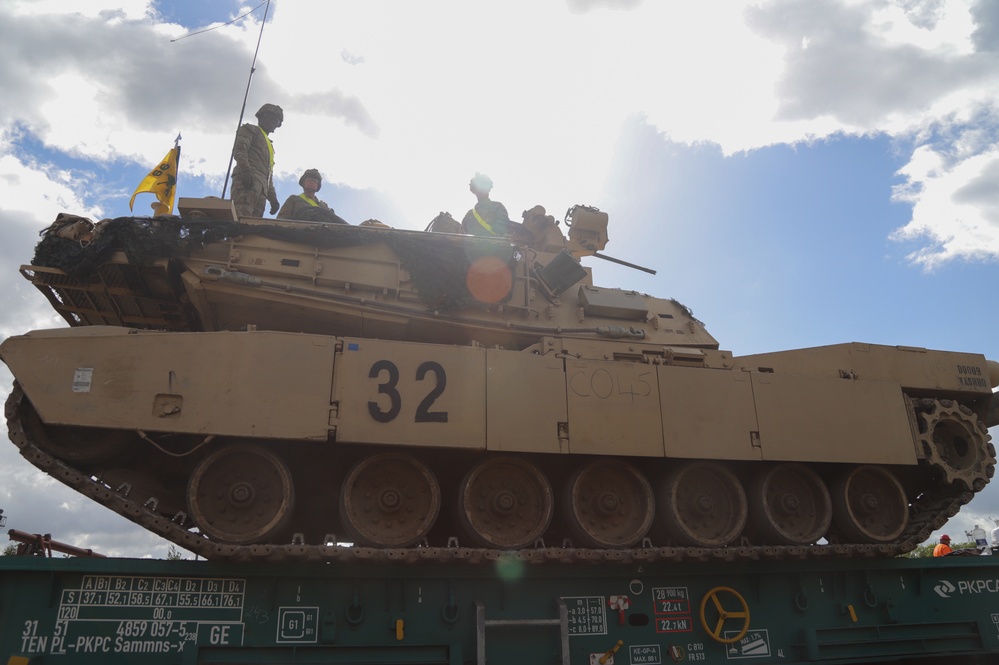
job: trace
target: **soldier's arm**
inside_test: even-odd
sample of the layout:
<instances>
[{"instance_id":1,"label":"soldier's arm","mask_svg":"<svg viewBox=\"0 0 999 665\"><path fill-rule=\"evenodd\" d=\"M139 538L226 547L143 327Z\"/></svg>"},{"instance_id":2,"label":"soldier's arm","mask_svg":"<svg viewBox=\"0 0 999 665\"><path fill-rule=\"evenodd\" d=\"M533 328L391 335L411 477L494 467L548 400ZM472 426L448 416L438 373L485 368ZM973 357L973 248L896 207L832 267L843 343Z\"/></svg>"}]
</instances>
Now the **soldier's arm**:
<instances>
[{"instance_id":1,"label":"soldier's arm","mask_svg":"<svg viewBox=\"0 0 999 665\"><path fill-rule=\"evenodd\" d=\"M508 223L512 221L510 218L507 210L503 204L498 202L494 202L496 206L497 217L501 220Z\"/></svg>"},{"instance_id":2,"label":"soldier's arm","mask_svg":"<svg viewBox=\"0 0 999 665\"><path fill-rule=\"evenodd\" d=\"M278 212L279 204L277 197L275 188L273 184L273 178L268 178L268 189L267 198L271 205L270 212L272 215Z\"/></svg>"},{"instance_id":3,"label":"soldier's arm","mask_svg":"<svg viewBox=\"0 0 999 665\"><path fill-rule=\"evenodd\" d=\"M295 219L295 213L296 203L299 198L296 194L288 197L277 213L277 218L288 219Z\"/></svg>"},{"instance_id":4,"label":"soldier's arm","mask_svg":"<svg viewBox=\"0 0 999 665\"><path fill-rule=\"evenodd\" d=\"M233 156L237 164L242 166L244 169L248 167L249 157L249 151L252 143L254 127L248 124L243 124L237 131L233 151Z\"/></svg>"}]
</instances>

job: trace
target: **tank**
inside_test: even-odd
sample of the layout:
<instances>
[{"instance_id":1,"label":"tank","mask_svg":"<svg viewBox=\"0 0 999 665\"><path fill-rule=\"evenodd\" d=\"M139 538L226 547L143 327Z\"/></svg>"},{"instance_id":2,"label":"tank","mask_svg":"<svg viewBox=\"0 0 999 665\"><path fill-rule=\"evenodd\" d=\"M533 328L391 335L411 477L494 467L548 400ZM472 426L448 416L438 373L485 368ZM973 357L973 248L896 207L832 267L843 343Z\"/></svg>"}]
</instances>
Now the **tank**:
<instances>
[{"instance_id":1,"label":"tank","mask_svg":"<svg viewBox=\"0 0 999 665\"><path fill-rule=\"evenodd\" d=\"M510 555L532 561L634 561L895 556L915 548L986 486L994 472L995 452L986 427L999 422L991 388L999 384L999 364L973 353L854 343L736 357L724 350L684 304L632 291L595 286L582 256L606 257L608 214L576 205L559 224L539 206L527 212L510 239L465 236L444 212L424 232L393 229L377 222L353 226L323 222L238 218L227 199L181 199L180 216L92 221L62 214L44 234L32 263L20 269L71 326L6 338L0 356L16 378L6 409L10 438L28 461L72 488L190 551L218 560L391 558L396 561L484 561Z\"/></svg>"}]
</instances>

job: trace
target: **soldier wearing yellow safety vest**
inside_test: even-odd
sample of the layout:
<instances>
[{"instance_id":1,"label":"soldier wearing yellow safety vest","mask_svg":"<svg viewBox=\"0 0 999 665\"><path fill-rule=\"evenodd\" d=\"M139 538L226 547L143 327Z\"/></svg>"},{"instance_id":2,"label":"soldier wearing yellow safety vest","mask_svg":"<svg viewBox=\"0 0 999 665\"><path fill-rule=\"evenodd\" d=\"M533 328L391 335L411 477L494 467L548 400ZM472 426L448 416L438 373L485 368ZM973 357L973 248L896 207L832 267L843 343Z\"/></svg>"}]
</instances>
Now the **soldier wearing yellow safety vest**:
<instances>
[{"instance_id":1,"label":"soldier wearing yellow safety vest","mask_svg":"<svg viewBox=\"0 0 999 665\"><path fill-rule=\"evenodd\" d=\"M492 181L488 176L476 173L469 183L469 189L477 197L477 201L473 208L467 212L462 221L462 229L464 233L474 235L496 237L510 236L512 223L503 204L490 200L489 195L493 185Z\"/></svg>"},{"instance_id":2,"label":"soldier wearing yellow safety vest","mask_svg":"<svg viewBox=\"0 0 999 665\"><path fill-rule=\"evenodd\" d=\"M231 195L239 216L263 217L266 200L271 203L270 214L278 212L278 200L273 183L274 149L270 134L283 123L283 110L279 106L272 104L265 104L256 112L259 125L245 124L238 129L233 150L233 156L236 162L233 172L233 179Z\"/></svg>"},{"instance_id":3,"label":"soldier wearing yellow safety vest","mask_svg":"<svg viewBox=\"0 0 999 665\"><path fill-rule=\"evenodd\" d=\"M279 211L277 217L283 219L337 223L348 223L333 212L326 203L319 199L316 194L322 184L322 177L317 169L307 169L300 178L299 184L303 189L302 193L288 197Z\"/></svg>"}]
</instances>

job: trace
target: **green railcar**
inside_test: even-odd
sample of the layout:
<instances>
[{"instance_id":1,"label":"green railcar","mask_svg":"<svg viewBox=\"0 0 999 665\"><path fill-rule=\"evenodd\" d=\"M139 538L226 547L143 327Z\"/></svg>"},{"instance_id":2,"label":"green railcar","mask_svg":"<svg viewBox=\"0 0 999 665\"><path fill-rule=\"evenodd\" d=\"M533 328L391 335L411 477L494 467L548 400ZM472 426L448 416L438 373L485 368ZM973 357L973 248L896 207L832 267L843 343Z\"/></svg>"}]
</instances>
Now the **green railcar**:
<instances>
[{"instance_id":1,"label":"green railcar","mask_svg":"<svg viewBox=\"0 0 999 665\"><path fill-rule=\"evenodd\" d=\"M377 560L339 563L240 564L197 561L15 557L0 557L0 659L9 665L77 663L165 665L224 663L434 664L601 665L860 663L991 663L999 661L999 557L731 562L546 565L509 554L458 567L434 562L416 565Z\"/></svg>"}]
</instances>

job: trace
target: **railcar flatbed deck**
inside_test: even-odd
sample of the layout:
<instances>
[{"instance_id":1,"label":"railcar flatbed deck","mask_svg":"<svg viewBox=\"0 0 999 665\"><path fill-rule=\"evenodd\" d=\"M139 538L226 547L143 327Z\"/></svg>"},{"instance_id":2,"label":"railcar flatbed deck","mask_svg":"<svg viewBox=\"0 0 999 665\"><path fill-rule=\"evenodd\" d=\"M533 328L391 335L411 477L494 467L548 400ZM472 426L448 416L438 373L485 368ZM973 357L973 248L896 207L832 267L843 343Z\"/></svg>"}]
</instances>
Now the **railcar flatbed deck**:
<instances>
[{"instance_id":1,"label":"railcar flatbed deck","mask_svg":"<svg viewBox=\"0 0 999 665\"><path fill-rule=\"evenodd\" d=\"M664 665L670 663L794 664L799 663L917 663L926 660L960 664L995 662L999 653L999 557L697 563L548 565L501 559L487 566L395 565L384 562L257 564L121 559L50 559L35 557L4 557L0 559L0 655L5 663L142 663L146 665L212 663L471 663Z\"/></svg>"}]
</instances>

